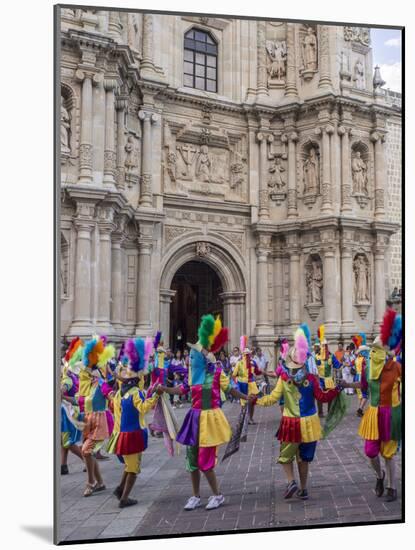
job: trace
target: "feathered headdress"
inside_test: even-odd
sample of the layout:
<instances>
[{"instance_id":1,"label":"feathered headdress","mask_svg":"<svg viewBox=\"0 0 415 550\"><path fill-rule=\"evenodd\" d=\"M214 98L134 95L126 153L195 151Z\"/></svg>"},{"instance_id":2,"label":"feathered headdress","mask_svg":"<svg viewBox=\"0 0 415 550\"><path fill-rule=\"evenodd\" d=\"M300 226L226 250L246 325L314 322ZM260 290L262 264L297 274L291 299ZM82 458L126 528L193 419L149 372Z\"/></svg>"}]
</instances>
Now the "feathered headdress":
<instances>
[{"instance_id":1,"label":"feathered headdress","mask_svg":"<svg viewBox=\"0 0 415 550\"><path fill-rule=\"evenodd\" d=\"M137 373L145 368L145 342L143 338L137 338L133 339L128 339L125 346L125 353L129 360L131 370Z\"/></svg>"},{"instance_id":2,"label":"feathered headdress","mask_svg":"<svg viewBox=\"0 0 415 550\"><path fill-rule=\"evenodd\" d=\"M385 312L380 329L380 335L381 341L383 346L387 346L391 349L395 349L399 344L402 338L402 317L396 311L389 307Z\"/></svg>"},{"instance_id":3,"label":"feathered headdress","mask_svg":"<svg viewBox=\"0 0 415 550\"><path fill-rule=\"evenodd\" d=\"M309 350L309 346L307 338L304 333L303 329L299 328L295 333L294 338L295 359L297 363L303 364L306 362Z\"/></svg>"},{"instance_id":4,"label":"feathered headdress","mask_svg":"<svg viewBox=\"0 0 415 550\"><path fill-rule=\"evenodd\" d=\"M242 335L240 338L240 349L241 353L246 349L248 348L248 338L246 335Z\"/></svg>"},{"instance_id":5,"label":"feathered headdress","mask_svg":"<svg viewBox=\"0 0 415 550\"><path fill-rule=\"evenodd\" d=\"M78 337L74 337L71 341L69 346L65 354L64 359L67 362L69 362L71 358L76 351L80 347L82 347L83 343L81 339Z\"/></svg>"},{"instance_id":6,"label":"feathered headdress","mask_svg":"<svg viewBox=\"0 0 415 550\"><path fill-rule=\"evenodd\" d=\"M351 338L357 350L362 344L363 342L363 339L361 335L359 334L355 335L353 335L352 338Z\"/></svg>"},{"instance_id":7,"label":"feathered headdress","mask_svg":"<svg viewBox=\"0 0 415 550\"><path fill-rule=\"evenodd\" d=\"M161 341L162 333L161 331L157 331L157 332L154 339L153 344L154 350L158 350L157 349Z\"/></svg>"},{"instance_id":8,"label":"feathered headdress","mask_svg":"<svg viewBox=\"0 0 415 550\"><path fill-rule=\"evenodd\" d=\"M307 324L306 323L302 323L299 328L303 331L308 343L309 348L311 348L312 343L311 340L311 333L309 328Z\"/></svg>"},{"instance_id":9,"label":"feathered headdress","mask_svg":"<svg viewBox=\"0 0 415 550\"><path fill-rule=\"evenodd\" d=\"M125 341L123 341L120 349L118 355L117 360L118 362L122 362L123 358L125 355Z\"/></svg>"},{"instance_id":10,"label":"feathered headdress","mask_svg":"<svg viewBox=\"0 0 415 550\"><path fill-rule=\"evenodd\" d=\"M228 328L223 327L219 316L215 319L212 314L203 315L198 331L198 341L203 348L214 353L220 350L226 343L228 339Z\"/></svg>"},{"instance_id":11,"label":"feathered headdress","mask_svg":"<svg viewBox=\"0 0 415 550\"><path fill-rule=\"evenodd\" d=\"M115 349L113 345L105 345L107 338L105 337L94 336L91 340L86 343L83 349L83 357L82 355L83 364L91 369L97 367L104 367L108 361L112 359L115 355Z\"/></svg>"},{"instance_id":12,"label":"feathered headdress","mask_svg":"<svg viewBox=\"0 0 415 550\"><path fill-rule=\"evenodd\" d=\"M81 361L82 361L83 353L83 349L84 351L83 345L80 345L76 347L77 348L73 352L68 362L70 368L75 366L75 364Z\"/></svg>"},{"instance_id":13,"label":"feathered headdress","mask_svg":"<svg viewBox=\"0 0 415 550\"><path fill-rule=\"evenodd\" d=\"M324 342L325 338L325 328L324 324L323 324L318 327L317 334L319 340L321 344L326 343Z\"/></svg>"},{"instance_id":14,"label":"feathered headdress","mask_svg":"<svg viewBox=\"0 0 415 550\"><path fill-rule=\"evenodd\" d=\"M289 345L288 340L284 338L281 343L280 352L282 359L285 360L287 356L289 349Z\"/></svg>"}]
</instances>

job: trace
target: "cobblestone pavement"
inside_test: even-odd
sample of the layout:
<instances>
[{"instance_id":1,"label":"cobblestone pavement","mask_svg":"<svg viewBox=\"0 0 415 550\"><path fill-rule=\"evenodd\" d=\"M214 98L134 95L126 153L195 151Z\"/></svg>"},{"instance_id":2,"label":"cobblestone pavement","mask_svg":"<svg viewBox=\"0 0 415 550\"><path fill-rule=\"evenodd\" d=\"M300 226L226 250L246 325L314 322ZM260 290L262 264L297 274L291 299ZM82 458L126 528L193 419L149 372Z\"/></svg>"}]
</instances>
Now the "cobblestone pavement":
<instances>
[{"instance_id":1,"label":"cobblestone pavement","mask_svg":"<svg viewBox=\"0 0 415 550\"><path fill-rule=\"evenodd\" d=\"M257 408L255 414L256 425L249 426L248 441L241 445L240 451L221 464L222 446L216 471L225 502L218 510L206 511L203 507L190 512L183 511L183 506L191 492L190 478L184 467L184 447L179 456L169 457L161 439L150 438L149 447L144 453L142 470L131 495L139 500L139 505L124 509L118 509L118 502L112 493L122 473L122 466L115 457L100 463L107 490L87 498L82 497L86 474L82 472L82 463L71 454L69 461L70 474L61 478L61 541L118 537L164 535L246 529L275 528L388 520L401 518L401 456L398 454L398 500L389 504L374 494L375 477L363 453L362 441L357 435L359 420L355 415L357 401L354 395L346 418L330 437L318 444L316 457L310 468L309 489L309 501L283 499L285 480L281 466L274 462L278 452L278 442L274 436L279 422L279 407ZM238 416L239 404L225 403L224 410L232 426ZM204 477L201 486L202 502L206 504L210 492ZM176 411L179 421L183 418L188 405Z\"/></svg>"}]
</instances>

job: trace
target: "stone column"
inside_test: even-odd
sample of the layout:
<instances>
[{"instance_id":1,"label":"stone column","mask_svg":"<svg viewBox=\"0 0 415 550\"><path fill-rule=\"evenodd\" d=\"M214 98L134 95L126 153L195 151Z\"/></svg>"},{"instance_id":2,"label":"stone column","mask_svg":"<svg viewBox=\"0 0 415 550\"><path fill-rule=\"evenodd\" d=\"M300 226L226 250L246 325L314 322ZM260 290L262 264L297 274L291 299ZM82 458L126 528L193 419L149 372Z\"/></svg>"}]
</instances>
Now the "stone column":
<instances>
[{"instance_id":1,"label":"stone column","mask_svg":"<svg viewBox=\"0 0 415 550\"><path fill-rule=\"evenodd\" d=\"M140 200L140 206L147 208L152 208L153 204L152 187L152 130L151 125L159 119L156 114L149 111L140 110L138 114L139 118L143 121L142 140L142 165Z\"/></svg>"},{"instance_id":2,"label":"stone column","mask_svg":"<svg viewBox=\"0 0 415 550\"><path fill-rule=\"evenodd\" d=\"M89 184L93 183L92 166L93 117L93 105L92 82L93 78L99 78L93 72L89 72L78 69L76 75L77 80L82 82L81 103L81 109L80 154L80 169L78 183L83 184Z\"/></svg>"},{"instance_id":3,"label":"stone column","mask_svg":"<svg viewBox=\"0 0 415 550\"><path fill-rule=\"evenodd\" d=\"M338 129L338 133L341 137L341 214L352 212L351 193L352 189L351 180L351 170L350 147L350 142L349 137L351 133L350 129L342 125Z\"/></svg>"},{"instance_id":4,"label":"stone column","mask_svg":"<svg viewBox=\"0 0 415 550\"><path fill-rule=\"evenodd\" d=\"M140 238L138 244L138 267L137 290L137 322L136 333L138 336L149 335L151 331L151 260L152 242L151 238L146 237Z\"/></svg>"},{"instance_id":5,"label":"stone column","mask_svg":"<svg viewBox=\"0 0 415 550\"><path fill-rule=\"evenodd\" d=\"M301 287L300 264L300 250L298 244L295 244L296 239L287 242L287 251L289 255L290 262L289 279L290 305L290 321L291 329L295 330L301 322L301 314L300 310L301 304Z\"/></svg>"},{"instance_id":6,"label":"stone column","mask_svg":"<svg viewBox=\"0 0 415 550\"><path fill-rule=\"evenodd\" d=\"M272 256L274 261L273 271L274 285L274 324L277 333L279 333L284 322L284 283L283 254L280 245L278 249L274 251Z\"/></svg>"},{"instance_id":7,"label":"stone column","mask_svg":"<svg viewBox=\"0 0 415 550\"><path fill-rule=\"evenodd\" d=\"M265 97L269 95L268 86L268 78L266 62L266 38L265 34L266 28L266 21L257 21L257 96L265 96Z\"/></svg>"},{"instance_id":8,"label":"stone column","mask_svg":"<svg viewBox=\"0 0 415 550\"><path fill-rule=\"evenodd\" d=\"M337 323L337 298L338 288L337 290L335 247L333 246L328 246L324 251L323 282L324 283L323 290L324 314L324 318L326 327L333 330Z\"/></svg>"},{"instance_id":9,"label":"stone column","mask_svg":"<svg viewBox=\"0 0 415 550\"><path fill-rule=\"evenodd\" d=\"M122 29L122 26L120 18L120 13L115 10L110 10L109 13L108 27L108 31L112 38L118 42L122 39L121 33Z\"/></svg>"},{"instance_id":10,"label":"stone column","mask_svg":"<svg viewBox=\"0 0 415 550\"><path fill-rule=\"evenodd\" d=\"M75 271L74 298L74 313L70 333L74 335L90 335L92 331L91 316L91 235L94 226L93 215L94 205L90 204L82 204L78 203L77 208L78 212L90 213L88 217L81 215L73 220L77 231L76 246Z\"/></svg>"},{"instance_id":11,"label":"stone column","mask_svg":"<svg viewBox=\"0 0 415 550\"><path fill-rule=\"evenodd\" d=\"M320 77L318 87L325 91L331 91L332 85L330 74L330 67L329 44L329 28L326 26L320 26L320 39L319 43L320 57Z\"/></svg>"},{"instance_id":12,"label":"stone column","mask_svg":"<svg viewBox=\"0 0 415 550\"><path fill-rule=\"evenodd\" d=\"M285 97L294 98L298 98L298 92L296 84L296 77L295 54L295 28L296 24L292 23L287 23L287 63L286 76Z\"/></svg>"},{"instance_id":13,"label":"stone column","mask_svg":"<svg viewBox=\"0 0 415 550\"><path fill-rule=\"evenodd\" d=\"M115 172L115 165L116 157L114 139L115 135L114 118L115 99L114 92L117 86L117 79L104 79L104 86L106 94L105 99L105 137L104 160L104 175L103 182L104 186L113 187L115 186L115 180L114 176Z\"/></svg>"},{"instance_id":14,"label":"stone column","mask_svg":"<svg viewBox=\"0 0 415 550\"><path fill-rule=\"evenodd\" d=\"M353 274L353 257L351 243L343 241L341 245L341 297L342 309L341 313L342 327L342 331L350 332L354 329L353 312L353 289L354 285Z\"/></svg>"},{"instance_id":15,"label":"stone column","mask_svg":"<svg viewBox=\"0 0 415 550\"><path fill-rule=\"evenodd\" d=\"M374 277L375 281L374 288L374 330L375 332L379 331L386 305L385 276L385 254L387 242L386 237L377 233L374 251Z\"/></svg>"},{"instance_id":16,"label":"stone column","mask_svg":"<svg viewBox=\"0 0 415 550\"><path fill-rule=\"evenodd\" d=\"M142 59L140 67L142 74L148 72L153 73L155 70L153 56L153 14L142 14L143 21L142 50Z\"/></svg>"},{"instance_id":17,"label":"stone column","mask_svg":"<svg viewBox=\"0 0 415 550\"><path fill-rule=\"evenodd\" d=\"M118 332L123 331L122 323L123 319L123 311L124 307L123 300L123 291L124 287L123 282L123 258L122 243L124 239L125 218L118 218L117 223L117 230L112 232L111 239L111 259L112 263L111 276L111 323L114 329Z\"/></svg>"},{"instance_id":18,"label":"stone column","mask_svg":"<svg viewBox=\"0 0 415 550\"><path fill-rule=\"evenodd\" d=\"M269 220L269 204L268 175L268 159L267 142L271 142L273 138L272 134L267 134L263 132L257 132L257 139L260 145L259 166L259 221L264 221Z\"/></svg>"},{"instance_id":19,"label":"stone column","mask_svg":"<svg viewBox=\"0 0 415 550\"><path fill-rule=\"evenodd\" d=\"M245 318L245 313L244 309L245 305L245 292L239 291L227 291L220 294L220 296L223 302L224 314L223 324L229 328L229 337L228 348L230 349L234 346L239 344L240 335L246 333Z\"/></svg>"},{"instance_id":20,"label":"stone column","mask_svg":"<svg viewBox=\"0 0 415 550\"><path fill-rule=\"evenodd\" d=\"M268 308L269 301L268 288L268 259L271 251L270 247L271 241L271 235L262 233L258 235L258 240L256 249L257 263L257 312L256 335L263 335L272 332L272 329L270 324Z\"/></svg>"},{"instance_id":21,"label":"stone column","mask_svg":"<svg viewBox=\"0 0 415 550\"><path fill-rule=\"evenodd\" d=\"M111 254L111 233L114 227L113 222L113 209L109 207L99 207L98 212L99 242L99 263L98 268L99 278L99 282L97 312L97 325L103 332L108 333L113 329L110 324L111 306L111 269L112 265Z\"/></svg>"},{"instance_id":22,"label":"stone column","mask_svg":"<svg viewBox=\"0 0 415 550\"><path fill-rule=\"evenodd\" d=\"M166 289L160 289L160 329L162 333L164 342L168 347L170 344L170 306L172 301L176 294L176 290Z\"/></svg>"},{"instance_id":23,"label":"stone column","mask_svg":"<svg viewBox=\"0 0 415 550\"><path fill-rule=\"evenodd\" d=\"M326 213L332 213L331 181L330 148L330 136L333 132L333 127L328 124L322 130L322 153L323 171L322 178L323 176L322 193L322 205L321 212Z\"/></svg>"},{"instance_id":24,"label":"stone column","mask_svg":"<svg viewBox=\"0 0 415 550\"><path fill-rule=\"evenodd\" d=\"M116 162L117 166L117 170L116 185L119 190L125 190L125 129L124 120L125 112L128 107L128 96L123 96L119 95L116 100L117 120L117 158Z\"/></svg>"},{"instance_id":25,"label":"stone column","mask_svg":"<svg viewBox=\"0 0 415 550\"><path fill-rule=\"evenodd\" d=\"M383 219L385 214L384 205L385 183L386 179L385 158L384 146L383 145L385 139L384 135L376 131L371 134L371 139L374 144L375 166L375 219Z\"/></svg>"},{"instance_id":26,"label":"stone column","mask_svg":"<svg viewBox=\"0 0 415 550\"><path fill-rule=\"evenodd\" d=\"M298 135L294 130L288 134L284 134L282 137L282 142L288 142L288 191L287 195L288 211L287 215L290 219L298 217L297 206L297 195L296 172L296 143L298 140Z\"/></svg>"}]
</instances>

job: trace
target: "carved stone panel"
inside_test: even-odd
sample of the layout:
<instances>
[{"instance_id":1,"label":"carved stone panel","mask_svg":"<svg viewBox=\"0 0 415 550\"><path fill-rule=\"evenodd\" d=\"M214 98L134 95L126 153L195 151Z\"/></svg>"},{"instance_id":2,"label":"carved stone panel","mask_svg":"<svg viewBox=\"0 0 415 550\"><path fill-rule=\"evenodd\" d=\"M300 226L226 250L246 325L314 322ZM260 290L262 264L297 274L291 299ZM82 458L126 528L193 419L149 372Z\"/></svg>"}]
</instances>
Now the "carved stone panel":
<instances>
[{"instance_id":1,"label":"carved stone panel","mask_svg":"<svg viewBox=\"0 0 415 550\"><path fill-rule=\"evenodd\" d=\"M318 53L317 34L315 26L305 25L300 28L299 34L300 44L300 48L302 64L300 68L300 74L306 81L311 80L318 69Z\"/></svg>"},{"instance_id":2,"label":"carved stone panel","mask_svg":"<svg viewBox=\"0 0 415 550\"><path fill-rule=\"evenodd\" d=\"M354 283L354 301L355 305L362 305L360 304L369 305L370 303L370 265L367 256L363 252L355 255L353 261Z\"/></svg>"}]
</instances>

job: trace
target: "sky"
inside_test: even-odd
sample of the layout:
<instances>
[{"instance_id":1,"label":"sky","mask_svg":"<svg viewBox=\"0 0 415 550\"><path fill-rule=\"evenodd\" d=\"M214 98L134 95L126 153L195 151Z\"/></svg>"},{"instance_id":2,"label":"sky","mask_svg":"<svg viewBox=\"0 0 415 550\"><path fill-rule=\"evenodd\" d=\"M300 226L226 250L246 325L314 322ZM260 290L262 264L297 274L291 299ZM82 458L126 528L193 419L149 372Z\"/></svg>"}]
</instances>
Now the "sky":
<instances>
[{"instance_id":1,"label":"sky","mask_svg":"<svg viewBox=\"0 0 415 550\"><path fill-rule=\"evenodd\" d=\"M371 43L373 54L373 66L379 65L382 78L386 83L384 88L389 88L394 91L401 92L401 73L402 69L401 50L401 31L394 29L375 29L371 28Z\"/></svg>"}]
</instances>

